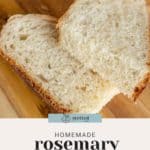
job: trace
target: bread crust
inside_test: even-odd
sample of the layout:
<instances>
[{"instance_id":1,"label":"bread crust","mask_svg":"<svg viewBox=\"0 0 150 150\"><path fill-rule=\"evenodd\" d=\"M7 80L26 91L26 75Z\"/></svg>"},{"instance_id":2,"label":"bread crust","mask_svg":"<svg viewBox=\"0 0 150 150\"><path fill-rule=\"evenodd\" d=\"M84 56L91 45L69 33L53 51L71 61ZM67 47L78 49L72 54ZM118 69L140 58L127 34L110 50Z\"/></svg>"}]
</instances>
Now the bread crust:
<instances>
[{"instance_id":1,"label":"bread crust","mask_svg":"<svg viewBox=\"0 0 150 150\"><path fill-rule=\"evenodd\" d=\"M14 70L18 72L18 73L28 84L29 85L30 85L35 92L39 94L42 99L43 97L44 102L46 102L50 107L54 108L54 110L58 113L67 113L71 112L71 110L67 108L66 108L61 104L58 103L52 95L52 94L49 93L49 91L43 89L38 82L29 75L22 66L17 64L12 58L4 53L3 50L0 49L0 56L1 56L11 65Z\"/></svg>"},{"instance_id":2,"label":"bread crust","mask_svg":"<svg viewBox=\"0 0 150 150\"><path fill-rule=\"evenodd\" d=\"M134 91L132 95L132 98L135 102L137 100L139 96L140 96L147 86L149 83L150 85L150 73L147 73L144 78L134 89Z\"/></svg>"}]
</instances>

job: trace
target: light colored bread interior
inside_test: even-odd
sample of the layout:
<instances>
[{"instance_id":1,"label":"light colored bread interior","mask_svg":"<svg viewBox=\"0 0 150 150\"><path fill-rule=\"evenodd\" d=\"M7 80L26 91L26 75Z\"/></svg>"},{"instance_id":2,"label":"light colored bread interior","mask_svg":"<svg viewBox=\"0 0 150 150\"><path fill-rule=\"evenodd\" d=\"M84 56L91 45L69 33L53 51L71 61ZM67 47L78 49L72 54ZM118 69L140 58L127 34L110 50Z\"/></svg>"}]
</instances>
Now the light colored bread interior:
<instances>
[{"instance_id":1,"label":"light colored bread interior","mask_svg":"<svg viewBox=\"0 0 150 150\"><path fill-rule=\"evenodd\" d=\"M104 80L108 80L119 89L121 93L127 94L130 98L134 91L134 87L139 86L139 82L143 80L146 75L150 73L150 67L146 64L149 60L148 61L149 45L149 25L148 14L146 9L145 0L80 0L76 0L74 4L70 8L64 16L60 20L57 26L58 26L60 33L59 42L63 49L68 52L87 67L92 69L100 75Z\"/></svg>"},{"instance_id":2,"label":"light colored bread interior","mask_svg":"<svg viewBox=\"0 0 150 150\"><path fill-rule=\"evenodd\" d=\"M1 33L0 42L2 53L10 58L15 61L17 65L22 67L32 79L38 83L44 91L48 91L49 95L51 95L53 99L57 104L62 106L66 109L72 112L93 113L99 112L99 111L112 97L118 93L118 90L111 85L108 81L104 81L98 74L89 69L84 68L84 66L78 61L69 55L68 52L64 51L58 46L56 38L57 38L57 34L55 26L55 20L47 16L41 15L32 15L17 15L10 18L7 23L4 27ZM54 108L59 112L61 110Z\"/></svg>"}]
</instances>

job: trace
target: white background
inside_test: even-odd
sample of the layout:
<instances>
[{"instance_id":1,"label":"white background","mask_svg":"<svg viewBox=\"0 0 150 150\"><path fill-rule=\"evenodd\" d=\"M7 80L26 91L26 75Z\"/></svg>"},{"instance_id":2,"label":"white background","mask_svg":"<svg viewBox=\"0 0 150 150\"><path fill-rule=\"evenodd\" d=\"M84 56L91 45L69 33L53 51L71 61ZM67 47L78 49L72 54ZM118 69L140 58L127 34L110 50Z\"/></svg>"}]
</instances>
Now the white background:
<instances>
[{"instance_id":1,"label":"white background","mask_svg":"<svg viewBox=\"0 0 150 150\"><path fill-rule=\"evenodd\" d=\"M52 137L54 132L68 131L81 132L96 132L97 140L120 140L120 142L117 150L150 150L150 119L104 119L103 118L102 123L95 124L91 123L71 124L72 123L64 124L54 124L48 123L48 119L0 119L0 150L35 150L35 140L51 140ZM43 150L45 149L40 149ZM112 149L107 149L110 150Z\"/></svg>"}]
</instances>

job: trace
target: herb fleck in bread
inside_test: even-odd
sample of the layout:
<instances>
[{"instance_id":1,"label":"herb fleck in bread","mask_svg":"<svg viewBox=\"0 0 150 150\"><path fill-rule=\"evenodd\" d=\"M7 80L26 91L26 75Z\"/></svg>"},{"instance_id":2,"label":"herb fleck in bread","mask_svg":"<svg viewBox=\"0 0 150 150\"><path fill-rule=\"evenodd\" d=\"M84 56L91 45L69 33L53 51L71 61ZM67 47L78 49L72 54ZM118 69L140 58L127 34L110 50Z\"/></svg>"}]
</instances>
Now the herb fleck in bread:
<instances>
[{"instance_id":1,"label":"herb fleck in bread","mask_svg":"<svg viewBox=\"0 0 150 150\"><path fill-rule=\"evenodd\" d=\"M59 30L60 34L59 39L60 44L64 50L68 52L87 67L93 70L99 74L104 80L107 79L118 88L122 93L126 94L130 97L132 96L135 101L146 85L150 79L150 58L148 58L149 48L150 50L149 39L149 23L148 14L146 9L145 0L80 0L76 0L69 9L66 13L59 21L57 26Z\"/></svg>"},{"instance_id":2,"label":"herb fleck in bread","mask_svg":"<svg viewBox=\"0 0 150 150\"><path fill-rule=\"evenodd\" d=\"M99 75L91 70L87 69L78 61L69 55L68 52L63 51L58 45L57 40L57 32L55 28L56 22L54 18L43 15L36 15L32 14L30 15L17 15L10 18L7 23L2 30L0 40L1 54L14 68L20 72L21 76L24 77L33 88L36 91L42 96L47 103L54 107L57 112L70 112L95 113L99 111L112 97L118 93L118 90L111 85L108 81L104 81Z\"/></svg>"}]
</instances>

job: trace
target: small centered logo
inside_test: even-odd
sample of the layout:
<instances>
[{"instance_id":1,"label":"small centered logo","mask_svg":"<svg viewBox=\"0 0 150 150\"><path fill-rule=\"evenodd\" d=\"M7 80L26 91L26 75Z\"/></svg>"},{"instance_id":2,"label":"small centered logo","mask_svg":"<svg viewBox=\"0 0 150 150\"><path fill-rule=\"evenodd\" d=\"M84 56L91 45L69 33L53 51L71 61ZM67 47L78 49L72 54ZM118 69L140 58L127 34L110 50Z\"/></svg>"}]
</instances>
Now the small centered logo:
<instances>
[{"instance_id":1,"label":"small centered logo","mask_svg":"<svg viewBox=\"0 0 150 150\"><path fill-rule=\"evenodd\" d=\"M94 123L101 122L101 116L98 114L49 114L48 117L48 122L53 123L86 123L90 122Z\"/></svg>"},{"instance_id":2,"label":"small centered logo","mask_svg":"<svg viewBox=\"0 0 150 150\"><path fill-rule=\"evenodd\" d=\"M67 123L71 121L71 119L69 115L65 114L64 113L62 119L61 117L62 122Z\"/></svg>"}]
</instances>

